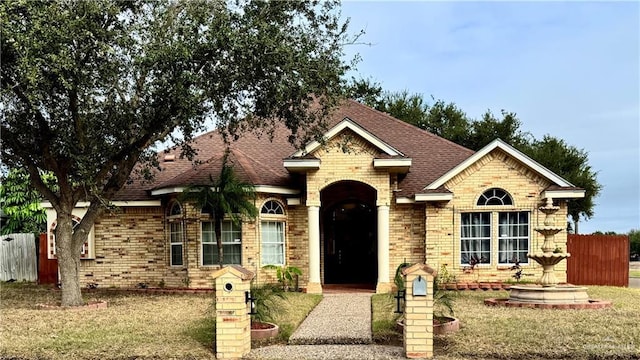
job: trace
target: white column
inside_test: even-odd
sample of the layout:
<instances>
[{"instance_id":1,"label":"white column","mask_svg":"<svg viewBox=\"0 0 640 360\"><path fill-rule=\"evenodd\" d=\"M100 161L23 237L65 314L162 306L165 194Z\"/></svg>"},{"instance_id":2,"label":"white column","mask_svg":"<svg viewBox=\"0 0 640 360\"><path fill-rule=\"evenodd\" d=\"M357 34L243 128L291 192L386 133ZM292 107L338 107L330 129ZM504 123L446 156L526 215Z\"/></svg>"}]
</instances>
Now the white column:
<instances>
[{"instance_id":1,"label":"white column","mask_svg":"<svg viewBox=\"0 0 640 360\"><path fill-rule=\"evenodd\" d=\"M389 206L385 205L381 205L377 207L377 243L378 265L378 277L376 289L376 292L382 293L391 291L390 275L389 268L390 264L389 255Z\"/></svg>"},{"instance_id":2,"label":"white column","mask_svg":"<svg viewBox=\"0 0 640 360\"><path fill-rule=\"evenodd\" d=\"M322 293L322 290L320 276L320 234L319 211L319 206L308 206L308 223L309 245L309 281L307 285L307 293Z\"/></svg>"}]
</instances>

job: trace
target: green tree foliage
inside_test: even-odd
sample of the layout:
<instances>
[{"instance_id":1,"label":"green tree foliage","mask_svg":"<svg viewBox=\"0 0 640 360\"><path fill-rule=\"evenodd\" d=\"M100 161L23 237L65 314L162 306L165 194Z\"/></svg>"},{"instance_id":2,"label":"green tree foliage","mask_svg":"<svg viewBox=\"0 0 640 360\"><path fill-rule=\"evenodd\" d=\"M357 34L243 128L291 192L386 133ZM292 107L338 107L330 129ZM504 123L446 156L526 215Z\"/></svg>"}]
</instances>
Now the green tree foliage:
<instances>
[{"instance_id":1,"label":"green tree foliage","mask_svg":"<svg viewBox=\"0 0 640 360\"><path fill-rule=\"evenodd\" d=\"M226 215L235 224L240 226L244 215L250 218L255 218L258 214L258 210L255 205L256 193L253 185L243 182L236 175L232 165L229 164L229 153L228 149L223 158L220 175L214 179L210 174L210 179L211 183L205 186L196 186L188 187L182 194L180 198L184 201L190 201L199 209L206 209L208 214L210 214L214 220L214 229L218 253L219 265L223 266L222 225Z\"/></svg>"},{"instance_id":2,"label":"green tree foliage","mask_svg":"<svg viewBox=\"0 0 640 360\"><path fill-rule=\"evenodd\" d=\"M569 200L568 207L568 215L572 218L574 232L579 234L579 229L578 224L581 218L588 219L594 215L594 200L598 195L602 187L597 180L597 174L589 165L587 152L570 145L563 140L555 138L546 134L541 140L534 140L522 149L526 154L552 171L560 175L565 179L576 186L585 190L585 198Z\"/></svg>"},{"instance_id":3,"label":"green tree foliage","mask_svg":"<svg viewBox=\"0 0 640 360\"><path fill-rule=\"evenodd\" d=\"M630 253L631 255L635 254L636 256L640 256L640 230L634 229L635 230L631 230L628 234L630 245Z\"/></svg>"},{"instance_id":4,"label":"green tree foliage","mask_svg":"<svg viewBox=\"0 0 640 360\"><path fill-rule=\"evenodd\" d=\"M0 120L2 162L8 167L26 169L32 184L57 211L56 244L62 283L62 305L69 306L82 304L78 275L80 250L93 224L133 173L148 176L156 158L151 148L156 142L169 140L182 145L183 155L192 156L194 151L186 144L208 119L214 120L227 140L240 136L241 131L259 128L268 133L277 122L283 122L291 131L290 141L298 146L318 134L325 116L343 93L342 75L351 67L342 60L343 46L355 40L347 34L347 23L341 22L336 1L276 1L242 0L236 2L175 0L143 1L79 1L9 0L0 3L0 41L2 57L0 97L3 115ZM80 200L90 203L80 224L72 231L71 211ZM52 172L58 185L56 190L41 180L40 173Z\"/></svg>"},{"instance_id":5,"label":"green tree foliage","mask_svg":"<svg viewBox=\"0 0 640 360\"><path fill-rule=\"evenodd\" d=\"M3 212L8 218L8 220L2 229L2 234L21 233L31 233L38 234L45 231L46 223L46 212L40 205L42 198L39 192L30 185L29 175L25 171L17 169L13 169L0 179L0 206ZM41 174L42 181L53 187L55 185L52 174Z\"/></svg>"}]
</instances>

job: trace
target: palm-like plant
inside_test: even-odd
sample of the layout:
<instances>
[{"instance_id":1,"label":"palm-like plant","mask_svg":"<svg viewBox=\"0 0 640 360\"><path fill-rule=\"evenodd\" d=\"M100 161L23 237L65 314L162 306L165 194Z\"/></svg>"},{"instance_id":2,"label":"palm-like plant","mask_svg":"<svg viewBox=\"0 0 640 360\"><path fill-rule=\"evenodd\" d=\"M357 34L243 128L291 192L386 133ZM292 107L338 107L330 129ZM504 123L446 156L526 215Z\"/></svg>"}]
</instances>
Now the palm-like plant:
<instances>
[{"instance_id":1,"label":"palm-like plant","mask_svg":"<svg viewBox=\"0 0 640 360\"><path fill-rule=\"evenodd\" d=\"M181 200L193 202L198 208L206 209L214 221L214 229L218 253L219 265L223 266L222 225L225 216L228 216L235 225L240 225L244 216L254 219L259 212L254 203L256 196L254 185L241 181L237 176L232 165L229 164L229 148L227 148L224 155L221 170L219 175L216 179L209 175L211 183L209 186L191 186L186 189L181 196Z\"/></svg>"}]
</instances>

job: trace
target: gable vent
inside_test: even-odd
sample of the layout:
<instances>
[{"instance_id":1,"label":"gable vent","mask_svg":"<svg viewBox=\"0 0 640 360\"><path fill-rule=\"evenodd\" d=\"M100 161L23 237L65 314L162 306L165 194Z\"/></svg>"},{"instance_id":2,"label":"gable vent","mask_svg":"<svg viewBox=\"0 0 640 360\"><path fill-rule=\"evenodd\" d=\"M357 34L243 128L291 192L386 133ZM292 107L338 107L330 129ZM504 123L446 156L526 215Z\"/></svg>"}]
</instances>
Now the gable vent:
<instances>
[{"instance_id":1,"label":"gable vent","mask_svg":"<svg viewBox=\"0 0 640 360\"><path fill-rule=\"evenodd\" d=\"M164 156L164 162L171 162L175 161L175 154L168 154Z\"/></svg>"}]
</instances>

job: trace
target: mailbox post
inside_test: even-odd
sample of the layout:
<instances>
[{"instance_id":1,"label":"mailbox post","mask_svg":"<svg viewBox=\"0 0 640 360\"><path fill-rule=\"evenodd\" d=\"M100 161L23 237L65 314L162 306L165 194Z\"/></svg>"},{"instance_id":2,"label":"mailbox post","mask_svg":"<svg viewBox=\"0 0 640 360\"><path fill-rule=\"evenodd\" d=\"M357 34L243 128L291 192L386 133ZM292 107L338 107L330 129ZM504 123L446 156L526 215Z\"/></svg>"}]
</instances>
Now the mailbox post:
<instances>
[{"instance_id":1,"label":"mailbox post","mask_svg":"<svg viewBox=\"0 0 640 360\"><path fill-rule=\"evenodd\" d=\"M236 265L230 265L216 271L211 275L214 279L216 326L214 345L214 352L217 359L240 359L251 350L251 326L249 314L252 310L250 300L250 281L254 278L254 273Z\"/></svg>"},{"instance_id":2,"label":"mailbox post","mask_svg":"<svg viewBox=\"0 0 640 360\"><path fill-rule=\"evenodd\" d=\"M404 344L405 354L407 358L433 358L433 298L434 290L432 285L434 277L437 276L437 271L425 264L415 264L401 271L405 278L406 293L405 296L405 309L404 316L405 320L404 337Z\"/></svg>"}]
</instances>

